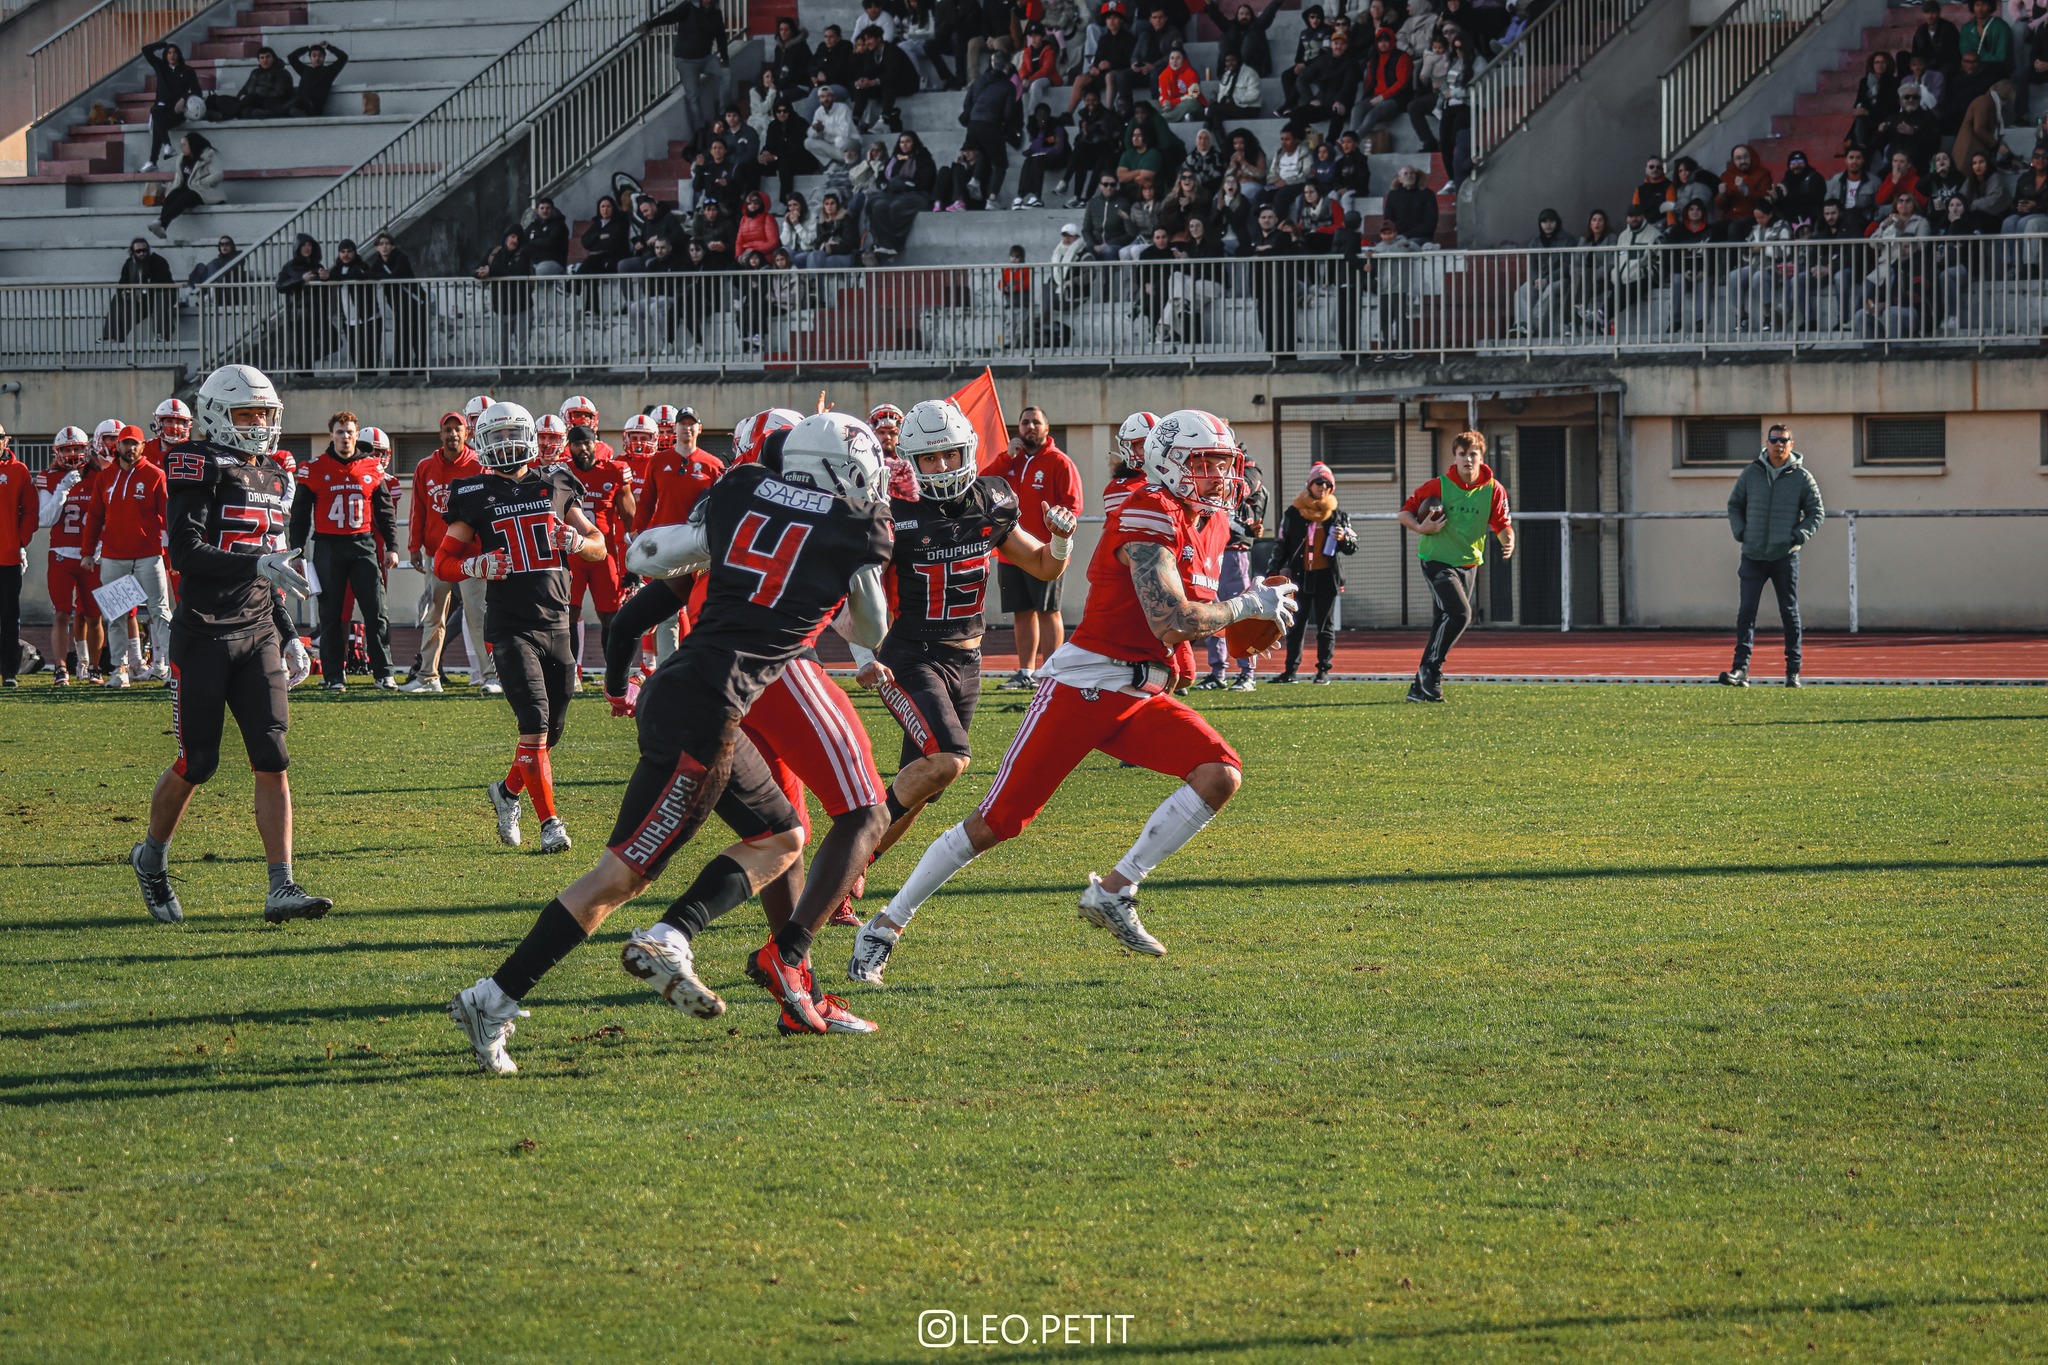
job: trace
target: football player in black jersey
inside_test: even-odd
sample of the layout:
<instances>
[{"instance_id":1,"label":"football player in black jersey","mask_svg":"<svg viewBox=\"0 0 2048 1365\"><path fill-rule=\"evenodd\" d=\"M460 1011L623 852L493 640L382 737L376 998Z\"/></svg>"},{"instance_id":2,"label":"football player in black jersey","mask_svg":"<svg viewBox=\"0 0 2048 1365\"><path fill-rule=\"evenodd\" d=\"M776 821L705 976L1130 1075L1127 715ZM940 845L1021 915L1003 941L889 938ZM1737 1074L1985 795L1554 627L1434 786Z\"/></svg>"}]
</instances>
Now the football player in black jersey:
<instances>
[{"instance_id":1,"label":"football player in black jersey","mask_svg":"<svg viewBox=\"0 0 2048 1365\"><path fill-rule=\"evenodd\" d=\"M272 923L324 916L333 902L305 892L292 877L292 813L285 737L288 725L287 690L309 676L312 661L283 606L280 589L303 601L311 587L284 546L293 494L292 481L273 459L281 430L282 405L269 379L253 367L230 365L214 371L199 389L194 409L205 438L173 444L164 455L169 488L167 537L171 568L182 577L170 635L171 692L178 757L154 787L146 838L129 855L148 911L159 921L177 923L184 916L167 874L168 846L196 791L217 769L226 713L233 712L254 774L256 819L270 871L263 918Z\"/></svg>"},{"instance_id":2,"label":"football player in black jersey","mask_svg":"<svg viewBox=\"0 0 2048 1365\"><path fill-rule=\"evenodd\" d=\"M877 847L877 856L903 836L919 812L964 773L971 759L969 733L981 688L981 641L986 629L985 602L994 553L1042 581L1056 580L1065 570L1078 517L1070 508L1047 507L1048 544L1019 527L1017 499L1003 478L978 475L978 439L972 423L952 399L919 402L904 419L901 449L917 481L917 498L891 500L896 532L892 569L896 615L880 651L853 648L859 684L876 690L904 732L899 770L889 789L890 827ZM850 978L877 984L901 928L879 914L856 934Z\"/></svg>"},{"instance_id":3,"label":"football player in black jersey","mask_svg":"<svg viewBox=\"0 0 2048 1365\"><path fill-rule=\"evenodd\" d=\"M450 487L446 534L435 556L435 572L445 582L474 578L487 581L485 635L519 731L514 761L506 776L489 787L502 842L519 846L520 793L525 792L542 822L541 853L565 852L572 843L554 804L550 752L561 740L576 673L570 631L570 557L596 562L608 554L604 537L583 510L584 490L569 467L532 468L539 456L538 434L532 415L520 405L497 401L479 417L474 434L484 472L459 480Z\"/></svg>"},{"instance_id":4,"label":"football player in black jersey","mask_svg":"<svg viewBox=\"0 0 2048 1365\"><path fill-rule=\"evenodd\" d=\"M794 814L738 727L756 698L816 637L845 602L862 644L880 645L888 614L880 569L889 561L892 539L877 443L863 422L831 412L808 419L783 436L778 464L746 464L730 470L700 501L703 517L641 533L629 554L628 570L653 577L698 567L709 574L709 592L700 621L642 688L636 705L640 760L628 784L609 845L596 867L544 908L530 933L493 975L460 992L449 1006L484 1071L516 1071L504 1048L527 992L616 909L648 887L715 809L746 839L751 835L735 816L756 819L763 840L795 828ZM873 1031L864 1020L829 1018L807 962L810 941L864 864L887 819L879 804L837 822L822 841L807 885L788 922L748 965L780 1001L784 1028L802 1032ZM696 986L688 938L677 922L690 908L680 900L660 924L633 937L648 983L676 1004ZM742 866L733 878L739 901L770 879Z\"/></svg>"}]
</instances>

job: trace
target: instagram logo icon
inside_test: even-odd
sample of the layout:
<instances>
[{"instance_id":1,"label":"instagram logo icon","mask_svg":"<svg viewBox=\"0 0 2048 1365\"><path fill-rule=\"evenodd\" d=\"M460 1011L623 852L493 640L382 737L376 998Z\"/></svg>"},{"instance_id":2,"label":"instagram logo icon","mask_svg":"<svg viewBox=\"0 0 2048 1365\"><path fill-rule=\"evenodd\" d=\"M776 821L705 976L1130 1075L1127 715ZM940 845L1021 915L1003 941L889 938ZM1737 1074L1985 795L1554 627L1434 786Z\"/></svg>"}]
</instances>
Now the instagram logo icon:
<instances>
[{"instance_id":1,"label":"instagram logo icon","mask_svg":"<svg viewBox=\"0 0 2048 1365\"><path fill-rule=\"evenodd\" d=\"M920 1313L918 1324L918 1341L921 1346L932 1349L947 1349L956 1345L958 1334L958 1317L948 1309L927 1309Z\"/></svg>"}]
</instances>

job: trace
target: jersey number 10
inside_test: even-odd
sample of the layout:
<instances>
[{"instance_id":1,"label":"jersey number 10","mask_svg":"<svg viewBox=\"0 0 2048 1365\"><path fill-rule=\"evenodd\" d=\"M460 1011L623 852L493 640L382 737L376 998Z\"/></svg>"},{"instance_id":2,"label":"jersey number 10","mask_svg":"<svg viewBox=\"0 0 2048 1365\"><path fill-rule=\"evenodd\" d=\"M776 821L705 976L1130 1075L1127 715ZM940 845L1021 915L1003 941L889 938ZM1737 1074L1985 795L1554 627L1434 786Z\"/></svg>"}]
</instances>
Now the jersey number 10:
<instances>
[{"instance_id":1,"label":"jersey number 10","mask_svg":"<svg viewBox=\"0 0 2048 1365\"><path fill-rule=\"evenodd\" d=\"M561 563L554 540L555 519L551 513L539 512L497 519L492 522L493 529L502 541L510 560L512 574L543 571L560 567Z\"/></svg>"}]
</instances>

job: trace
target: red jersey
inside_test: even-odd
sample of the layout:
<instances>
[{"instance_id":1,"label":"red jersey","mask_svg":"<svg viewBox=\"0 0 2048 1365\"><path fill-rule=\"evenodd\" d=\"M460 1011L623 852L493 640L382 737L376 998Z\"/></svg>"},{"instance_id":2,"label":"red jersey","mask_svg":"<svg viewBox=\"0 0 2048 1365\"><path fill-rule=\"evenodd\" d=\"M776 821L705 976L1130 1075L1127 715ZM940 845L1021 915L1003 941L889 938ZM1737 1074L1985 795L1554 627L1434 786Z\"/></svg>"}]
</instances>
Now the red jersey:
<instances>
[{"instance_id":1,"label":"red jersey","mask_svg":"<svg viewBox=\"0 0 2048 1365\"><path fill-rule=\"evenodd\" d=\"M459 460L451 461L445 451L437 450L421 461L413 476L413 494L408 541L408 554L432 556L439 548L447 527L446 516L451 486L459 480L481 474L483 467L471 448L465 447Z\"/></svg>"},{"instance_id":2,"label":"red jersey","mask_svg":"<svg viewBox=\"0 0 2048 1365\"><path fill-rule=\"evenodd\" d=\"M84 540L87 513L99 482L108 477L110 471L88 466L79 471L80 477L67 496L64 506L50 529L49 548L54 551L70 551L69 558L79 558ZM38 487L44 492L53 492L68 471L53 466L40 474Z\"/></svg>"},{"instance_id":3,"label":"red jersey","mask_svg":"<svg viewBox=\"0 0 2048 1365\"><path fill-rule=\"evenodd\" d=\"M593 443L599 461L612 460L626 467L629 473L631 488L637 505L644 499L646 483L650 472L662 452L644 456L629 454L617 456L606 442L598 441Z\"/></svg>"},{"instance_id":4,"label":"red jersey","mask_svg":"<svg viewBox=\"0 0 2048 1365\"><path fill-rule=\"evenodd\" d=\"M1105 516L1114 513L1131 493L1145 486L1148 480L1142 472L1133 472L1121 466L1106 485L1103 496Z\"/></svg>"},{"instance_id":5,"label":"red jersey","mask_svg":"<svg viewBox=\"0 0 2048 1365\"><path fill-rule=\"evenodd\" d=\"M616 497L630 488L630 473L622 462L599 456L587 471L570 460L562 466L581 484L585 492L584 511L610 544L620 539Z\"/></svg>"},{"instance_id":6,"label":"red jersey","mask_svg":"<svg viewBox=\"0 0 2048 1365\"><path fill-rule=\"evenodd\" d=\"M1076 646L1119 661L1168 663L1173 650L1154 633L1139 602L1129 566L1116 557L1121 547L1135 542L1168 546L1179 569L1186 598L1196 603L1217 600L1222 555L1228 543L1228 517L1209 513L1199 524L1179 500L1150 484L1130 493L1116 510L1109 515L1088 569L1089 591L1085 614L1072 639Z\"/></svg>"},{"instance_id":7,"label":"red jersey","mask_svg":"<svg viewBox=\"0 0 2048 1365\"><path fill-rule=\"evenodd\" d=\"M163 469L138 461L134 468L110 467L96 484L87 512L82 545L85 557L120 560L144 559L165 553L169 486Z\"/></svg>"},{"instance_id":8,"label":"red jersey","mask_svg":"<svg viewBox=\"0 0 2048 1365\"><path fill-rule=\"evenodd\" d=\"M374 533L373 513L389 505L384 501L385 475L381 465L365 450L345 462L327 449L310 461L298 471L300 497L311 496L311 534L350 537Z\"/></svg>"},{"instance_id":9,"label":"red jersey","mask_svg":"<svg viewBox=\"0 0 2048 1365\"><path fill-rule=\"evenodd\" d=\"M152 438L143 445L140 457L141 462L162 468L164 464L165 445L161 438ZM181 444L174 441L172 444Z\"/></svg>"},{"instance_id":10,"label":"red jersey","mask_svg":"<svg viewBox=\"0 0 2048 1365\"><path fill-rule=\"evenodd\" d=\"M1043 543L1050 538L1043 514L1048 505L1057 505L1081 514L1085 501L1078 471L1072 460L1049 439L1036 453L1027 453L1015 445L1004 469L1000 471L1019 499L1019 526Z\"/></svg>"},{"instance_id":11,"label":"red jersey","mask_svg":"<svg viewBox=\"0 0 2048 1365\"><path fill-rule=\"evenodd\" d=\"M0 567L14 567L20 563L22 555L38 529L39 505L36 476L25 464L10 455L0 454Z\"/></svg>"},{"instance_id":12,"label":"red jersey","mask_svg":"<svg viewBox=\"0 0 2048 1365\"><path fill-rule=\"evenodd\" d=\"M636 493L638 503L635 530L645 530L651 527L684 523L697 502L723 472L725 466L718 458L700 450L684 452L676 447L657 453L648 473L644 493Z\"/></svg>"}]
</instances>

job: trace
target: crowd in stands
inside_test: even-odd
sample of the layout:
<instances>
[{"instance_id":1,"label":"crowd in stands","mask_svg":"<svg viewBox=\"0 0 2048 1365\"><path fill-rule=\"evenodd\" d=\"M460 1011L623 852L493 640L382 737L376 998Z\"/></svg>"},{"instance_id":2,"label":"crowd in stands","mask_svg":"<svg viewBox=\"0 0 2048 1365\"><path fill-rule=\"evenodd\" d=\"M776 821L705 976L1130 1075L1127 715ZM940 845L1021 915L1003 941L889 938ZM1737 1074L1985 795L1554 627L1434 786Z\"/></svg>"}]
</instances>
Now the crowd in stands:
<instances>
[{"instance_id":1,"label":"crowd in stands","mask_svg":"<svg viewBox=\"0 0 2048 1365\"><path fill-rule=\"evenodd\" d=\"M149 156L141 170L151 174L174 157L171 131L189 122L316 117L325 116L332 89L349 60L348 54L331 42L311 43L289 52L282 65L274 49L264 46L258 50L256 67L251 69L237 94L208 93L178 44L164 40L142 47L141 53L154 75L154 93L149 115ZM191 186L204 194L203 185Z\"/></svg>"}]
</instances>

